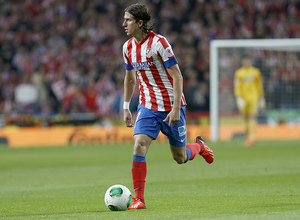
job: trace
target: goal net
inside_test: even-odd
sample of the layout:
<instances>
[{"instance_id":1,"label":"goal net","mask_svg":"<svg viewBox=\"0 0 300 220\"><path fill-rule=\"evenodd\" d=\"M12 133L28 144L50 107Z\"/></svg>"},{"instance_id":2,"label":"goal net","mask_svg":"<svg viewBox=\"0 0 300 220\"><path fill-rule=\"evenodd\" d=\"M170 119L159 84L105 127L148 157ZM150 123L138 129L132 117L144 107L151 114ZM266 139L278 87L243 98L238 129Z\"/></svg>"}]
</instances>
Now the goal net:
<instances>
[{"instance_id":1,"label":"goal net","mask_svg":"<svg viewBox=\"0 0 300 220\"><path fill-rule=\"evenodd\" d=\"M251 55L254 66L260 69L262 75L266 104L266 109L259 112L258 119L259 125L265 125L265 128L272 128L280 124L291 125L300 125L300 39L263 39L259 40L215 40L211 42L210 47L210 135L212 141L231 138L238 137L243 134L243 119L238 112L234 95L234 89L233 84L235 71L241 66L241 60L244 55ZM265 130L266 133L272 132L272 130ZM267 137L272 137L268 134L264 134ZM225 125L231 125L230 129ZM300 131L297 136L300 138ZM224 124L225 129L221 129ZM223 133L228 134L224 136Z\"/></svg>"}]
</instances>

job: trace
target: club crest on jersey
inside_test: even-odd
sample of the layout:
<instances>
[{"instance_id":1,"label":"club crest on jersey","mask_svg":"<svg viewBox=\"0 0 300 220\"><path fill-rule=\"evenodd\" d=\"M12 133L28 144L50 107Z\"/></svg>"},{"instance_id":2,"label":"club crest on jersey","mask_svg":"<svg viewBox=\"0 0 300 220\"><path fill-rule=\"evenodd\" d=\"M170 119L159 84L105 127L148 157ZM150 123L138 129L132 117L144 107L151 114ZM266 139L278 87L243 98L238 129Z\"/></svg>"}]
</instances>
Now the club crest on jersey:
<instances>
[{"instance_id":1,"label":"club crest on jersey","mask_svg":"<svg viewBox=\"0 0 300 220\"><path fill-rule=\"evenodd\" d=\"M151 48L147 48L146 51L146 55L149 59L152 55L152 49Z\"/></svg>"}]
</instances>

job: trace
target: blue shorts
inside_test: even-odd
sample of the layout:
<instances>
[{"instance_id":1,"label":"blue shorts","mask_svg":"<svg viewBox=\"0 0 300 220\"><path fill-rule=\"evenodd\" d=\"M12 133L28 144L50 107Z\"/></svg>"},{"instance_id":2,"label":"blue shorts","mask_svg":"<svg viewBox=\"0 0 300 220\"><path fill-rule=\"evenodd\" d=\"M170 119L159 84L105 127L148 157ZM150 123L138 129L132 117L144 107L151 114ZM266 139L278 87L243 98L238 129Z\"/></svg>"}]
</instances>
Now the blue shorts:
<instances>
[{"instance_id":1,"label":"blue shorts","mask_svg":"<svg viewBox=\"0 0 300 220\"><path fill-rule=\"evenodd\" d=\"M182 106L180 112L180 121L175 124L176 125L169 126L169 119L167 122L163 122L167 115L168 115L169 111L165 112L155 111L156 110L151 110L139 104L137 112L137 117L134 130L134 135L139 134L143 134L147 135L151 137L155 140L157 137L160 131L167 136L171 145L178 147L184 147L186 144L186 113L185 106Z\"/></svg>"}]
</instances>

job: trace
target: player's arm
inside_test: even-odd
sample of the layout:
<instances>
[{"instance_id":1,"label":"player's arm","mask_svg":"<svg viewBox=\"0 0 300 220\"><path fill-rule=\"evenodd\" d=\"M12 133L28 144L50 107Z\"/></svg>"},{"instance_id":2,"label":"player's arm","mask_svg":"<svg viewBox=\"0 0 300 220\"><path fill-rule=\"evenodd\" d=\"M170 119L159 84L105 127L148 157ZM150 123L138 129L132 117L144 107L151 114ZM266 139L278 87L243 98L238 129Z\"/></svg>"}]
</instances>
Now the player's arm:
<instances>
[{"instance_id":1,"label":"player's arm","mask_svg":"<svg viewBox=\"0 0 300 220\"><path fill-rule=\"evenodd\" d=\"M133 122L131 113L129 109L129 104L131 100L135 89L136 81L136 73L134 69L130 70L126 70L126 72L124 80L124 107L123 105L124 113L124 122L125 122L127 127L131 127L133 126Z\"/></svg>"},{"instance_id":2,"label":"player's arm","mask_svg":"<svg viewBox=\"0 0 300 220\"><path fill-rule=\"evenodd\" d=\"M264 95L263 85L261 75L261 73L258 69L258 74L256 82L257 90L258 88L258 94L260 98L259 99L259 105L261 109L264 109L266 105Z\"/></svg>"},{"instance_id":3,"label":"player's arm","mask_svg":"<svg viewBox=\"0 0 300 220\"><path fill-rule=\"evenodd\" d=\"M241 81L238 75L238 73L237 71L234 75L234 91L235 97L237 97L241 96Z\"/></svg>"},{"instance_id":4,"label":"player's arm","mask_svg":"<svg viewBox=\"0 0 300 220\"><path fill-rule=\"evenodd\" d=\"M169 73L173 80L173 85L174 99L173 106L171 111L168 115L164 121L165 121L169 120L169 124L170 126L180 121L180 116L181 100L183 89L183 78L180 70L178 64L175 64L167 68L168 74Z\"/></svg>"},{"instance_id":5,"label":"player's arm","mask_svg":"<svg viewBox=\"0 0 300 220\"><path fill-rule=\"evenodd\" d=\"M241 87L242 85L241 80L237 71L234 76L234 92L236 99L236 103L239 110L239 111L243 111L244 107L245 109L246 104L245 100L242 98L241 93L242 93L241 91Z\"/></svg>"}]
</instances>

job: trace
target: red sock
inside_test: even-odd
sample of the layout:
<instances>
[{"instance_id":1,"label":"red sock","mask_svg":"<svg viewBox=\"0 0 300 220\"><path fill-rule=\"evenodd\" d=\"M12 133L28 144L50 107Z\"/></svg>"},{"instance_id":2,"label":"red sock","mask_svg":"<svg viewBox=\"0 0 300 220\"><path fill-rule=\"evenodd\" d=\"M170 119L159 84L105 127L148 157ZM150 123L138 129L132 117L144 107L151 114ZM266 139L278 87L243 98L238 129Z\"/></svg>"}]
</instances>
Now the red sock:
<instances>
[{"instance_id":1,"label":"red sock","mask_svg":"<svg viewBox=\"0 0 300 220\"><path fill-rule=\"evenodd\" d=\"M147 169L146 162L143 162L133 161L132 168L132 173L133 185L136 197L136 198L140 199L143 203L145 203L144 200L145 179L146 179Z\"/></svg>"},{"instance_id":2,"label":"red sock","mask_svg":"<svg viewBox=\"0 0 300 220\"><path fill-rule=\"evenodd\" d=\"M204 151L204 145L201 143L202 144L198 143L194 143L192 144L187 144L186 147L190 150L191 154L190 158L189 159L189 160L193 160L199 153Z\"/></svg>"}]
</instances>

